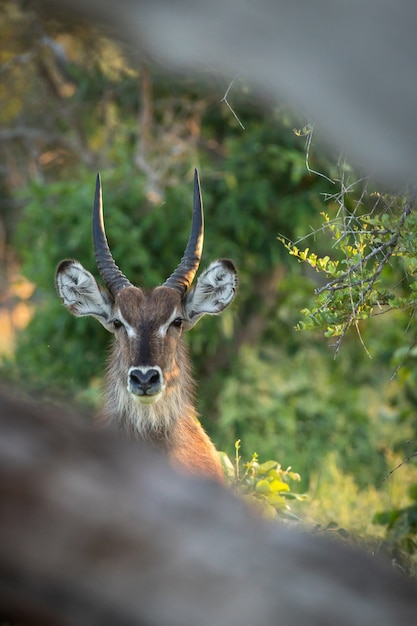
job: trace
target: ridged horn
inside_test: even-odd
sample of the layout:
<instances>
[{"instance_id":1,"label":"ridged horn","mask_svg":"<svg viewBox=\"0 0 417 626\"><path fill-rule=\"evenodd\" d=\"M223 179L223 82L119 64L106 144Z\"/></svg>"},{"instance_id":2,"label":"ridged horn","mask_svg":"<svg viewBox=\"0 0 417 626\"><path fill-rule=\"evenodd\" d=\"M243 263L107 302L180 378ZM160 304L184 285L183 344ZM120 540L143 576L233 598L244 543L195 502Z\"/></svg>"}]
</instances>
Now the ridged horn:
<instances>
[{"instance_id":1,"label":"ridged horn","mask_svg":"<svg viewBox=\"0 0 417 626\"><path fill-rule=\"evenodd\" d=\"M185 294L191 285L198 270L203 248L204 230L204 218L201 191L199 177L197 169L194 170L194 196L192 222L190 234L186 249L180 263L176 269L165 282L164 286L172 288L178 291L181 295Z\"/></svg>"},{"instance_id":2,"label":"ridged horn","mask_svg":"<svg viewBox=\"0 0 417 626\"><path fill-rule=\"evenodd\" d=\"M125 287L132 286L130 282L119 269L112 256L107 240L104 226L102 196L102 191L100 174L97 174L93 212L93 218L92 222L93 232L93 242L95 259L99 273L104 283L111 294L114 298L119 291Z\"/></svg>"}]
</instances>

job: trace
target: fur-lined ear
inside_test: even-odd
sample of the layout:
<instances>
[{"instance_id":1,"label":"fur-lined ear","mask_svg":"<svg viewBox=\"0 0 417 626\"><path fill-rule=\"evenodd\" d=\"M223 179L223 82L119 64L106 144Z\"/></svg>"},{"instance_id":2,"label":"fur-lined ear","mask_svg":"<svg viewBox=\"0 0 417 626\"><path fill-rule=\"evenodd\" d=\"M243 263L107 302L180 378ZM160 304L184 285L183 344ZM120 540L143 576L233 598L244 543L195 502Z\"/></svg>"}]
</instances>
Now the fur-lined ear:
<instances>
[{"instance_id":1,"label":"fur-lined ear","mask_svg":"<svg viewBox=\"0 0 417 626\"><path fill-rule=\"evenodd\" d=\"M108 331L113 331L113 325L110 323L112 318L112 306L113 302L109 293L100 286L91 273L84 268L80 263L74 260L64 260L57 267L55 280L58 293L63 303L70 312L75 316L94 316Z\"/></svg>"},{"instance_id":2,"label":"fur-lined ear","mask_svg":"<svg viewBox=\"0 0 417 626\"><path fill-rule=\"evenodd\" d=\"M204 314L215 315L220 314L232 301L235 295L237 287L237 271L232 261L225 259L221 259L212 263L201 275L197 280L195 287L187 294L184 304L184 311L186 322L186 329L191 328Z\"/></svg>"}]
</instances>

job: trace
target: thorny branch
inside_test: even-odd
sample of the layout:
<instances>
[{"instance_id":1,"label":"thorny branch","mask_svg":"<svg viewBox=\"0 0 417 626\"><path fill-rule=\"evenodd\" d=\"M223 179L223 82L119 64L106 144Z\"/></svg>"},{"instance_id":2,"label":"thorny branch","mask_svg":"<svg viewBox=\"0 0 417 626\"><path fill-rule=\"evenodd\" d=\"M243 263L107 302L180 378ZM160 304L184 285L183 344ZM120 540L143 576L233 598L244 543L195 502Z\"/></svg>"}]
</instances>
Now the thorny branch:
<instances>
[{"instance_id":1,"label":"thorny branch","mask_svg":"<svg viewBox=\"0 0 417 626\"><path fill-rule=\"evenodd\" d=\"M394 473L399 469L405 465L409 463L417 456L417 451L411 454L404 459L388 472L384 478L383 481L384 482L389 479L392 475Z\"/></svg>"},{"instance_id":2,"label":"thorny branch","mask_svg":"<svg viewBox=\"0 0 417 626\"><path fill-rule=\"evenodd\" d=\"M389 240L382 243L354 265L350 266L348 270L322 287L315 290L315 294L318 295L326 291L333 292L338 289L344 289L346 286L344 282L347 278L356 272L371 259L383 252L384 256L375 273L370 277L356 283L351 283L351 285L372 281L373 284L393 252L398 243L402 228L407 218L411 213L417 192L414 192L406 204L397 229ZM381 235L389 234L389 230L376 231Z\"/></svg>"},{"instance_id":3,"label":"thorny branch","mask_svg":"<svg viewBox=\"0 0 417 626\"><path fill-rule=\"evenodd\" d=\"M314 124L311 125L307 134L306 144L305 151L305 162L307 171L312 174L319 176L323 178L332 184L336 182L324 174L314 169L310 165L310 151L312 143L313 136L314 130Z\"/></svg>"},{"instance_id":4,"label":"thorny branch","mask_svg":"<svg viewBox=\"0 0 417 626\"><path fill-rule=\"evenodd\" d=\"M223 97L220 101L220 102L224 102L235 118L239 125L244 131L246 129L245 128L238 116L228 101L228 96L231 89L236 80L236 76L230 83Z\"/></svg>"},{"instance_id":5,"label":"thorny branch","mask_svg":"<svg viewBox=\"0 0 417 626\"><path fill-rule=\"evenodd\" d=\"M397 228L388 241L383 242L372 250L369 254L362 258L356 263L350 266L348 270L322 287L315 290L316 296L328 290L329 296L324 306L326 306L332 300L334 293L338 290L349 289L351 297L351 305L352 309L334 346L335 351L335 355L337 355L344 338L351 325L356 322L359 310L372 290L376 281L387 264L395 250L398 244L402 229L407 219L412 212L417 195L417 191L413 191L405 205ZM371 260L379 255L383 256L371 276L353 281L350 279L359 271ZM355 303L353 297L352 288L359 285L365 288L361 291L359 299ZM387 230L385 234L392 232ZM359 335L360 336L358 327L356 325Z\"/></svg>"},{"instance_id":6,"label":"thorny branch","mask_svg":"<svg viewBox=\"0 0 417 626\"><path fill-rule=\"evenodd\" d=\"M336 356L349 328L354 325L364 349L370 356L362 339L358 323L363 307L369 308L369 300L374 294L376 282L398 248L407 218L411 215L416 201L417 189L413 190L406 201L399 218L393 226L369 228L361 227L362 218L358 213L363 205L365 198L368 194L368 178L346 182L344 173L352 171L342 156L338 163L340 177L334 180L328 179L333 183L337 182L341 185L337 194L324 194L326 200L332 200L339 205L335 223L341 223L340 231L332 226L332 222L328 220L319 230L323 231L329 227L337 237L334 245L344 250L345 255L346 271L340 272L323 286L315 288L315 295L328 294L325 300L312 312L307 312L311 318L320 324L322 315L327 318L328 310L332 308L336 292L343 292L342 298L348 298L348 310L344 319L337 322L338 332L337 340L333 347ZM346 198L358 183L364 183L353 208L347 209ZM310 129L306 150L306 166L310 172L309 155L312 131ZM371 211L367 213L368 218L378 211L380 200L386 196L379 195ZM372 242L372 248L368 254L364 255L364 241ZM395 195L391 197L393 202L384 207L384 212L396 205ZM378 307L386 303L383 297L376 295ZM343 240L353 237L355 241L354 245L344 244ZM300 256L303 260L307 260L316 268L316 262L312 255L311 260ZM301 240L289 246L296 249ZM353 255L351 250L357 245L357 254ZM315 230L302 240L319 232ZM333 330L335 322L330 322ZM308 247L304 253L306 258Z\"/></svg>"}]
</instances>

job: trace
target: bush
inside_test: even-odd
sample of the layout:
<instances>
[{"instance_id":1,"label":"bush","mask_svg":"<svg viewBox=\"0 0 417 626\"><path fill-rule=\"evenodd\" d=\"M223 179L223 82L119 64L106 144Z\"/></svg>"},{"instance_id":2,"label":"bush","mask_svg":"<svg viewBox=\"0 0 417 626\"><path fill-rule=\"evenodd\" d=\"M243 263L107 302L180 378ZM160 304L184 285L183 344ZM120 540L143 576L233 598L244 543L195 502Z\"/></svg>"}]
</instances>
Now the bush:
<instances>
[{"instance_id":1,"label":"bush","mask_svg":"<svg viewBox=\"0 0 417 626\"><path fill-rule=\"evenodd\" d=\"M257 453L253 454L251 460L243 464L239 453L240 449L240 441L235 442L235 457L233 463L225 453L220 453L225 475L231 487L239 496L244 498L250 506L253 506L265 516L269 518L274 518L278 517L289 520L297 520L300 519L291 512L290 500L304 501L307 495L296 493L291 490L292 482L301 482L301 476L288 467L285 471L277 461L267 461L260 464Z\"/></svg>"}]
</instances>

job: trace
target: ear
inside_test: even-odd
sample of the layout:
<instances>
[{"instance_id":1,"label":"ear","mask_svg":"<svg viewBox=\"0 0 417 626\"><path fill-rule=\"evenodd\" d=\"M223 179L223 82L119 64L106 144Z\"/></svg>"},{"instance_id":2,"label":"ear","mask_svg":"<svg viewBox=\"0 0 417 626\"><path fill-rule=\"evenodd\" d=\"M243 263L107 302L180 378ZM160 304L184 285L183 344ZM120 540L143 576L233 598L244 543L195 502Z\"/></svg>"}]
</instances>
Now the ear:
<instances>
[{"instance_id":1,"label":"ear","mask_svg":"<svg viewBox=\"0 0 417 626\"><path fill-rule=\"evenodd\" d=\"M184 304L184 310L186 321L186 330L190 328L205 314L215 315L221 313L232 301L235 295L237 287L237 271L232 261L226 259L222 259L214 262L204 271L198 279L195 286L187 295Z\"/></svg>"},{"instance_id":2,"label":"ear","mask_svg":"<svg viewBox=\"0 0 417 626\"><path fill-rule=\"evenodd\" d=\"M113 331L114 329L111 323L112 315L112 300L110 294L99 285L91 273L86 270L80 263L74 260L64 260L57 267L55 279L57 291L63 303L70 312L75 316L92 316L99 320L102 325L109 331Z\"/></svg>"}]
</instances>

